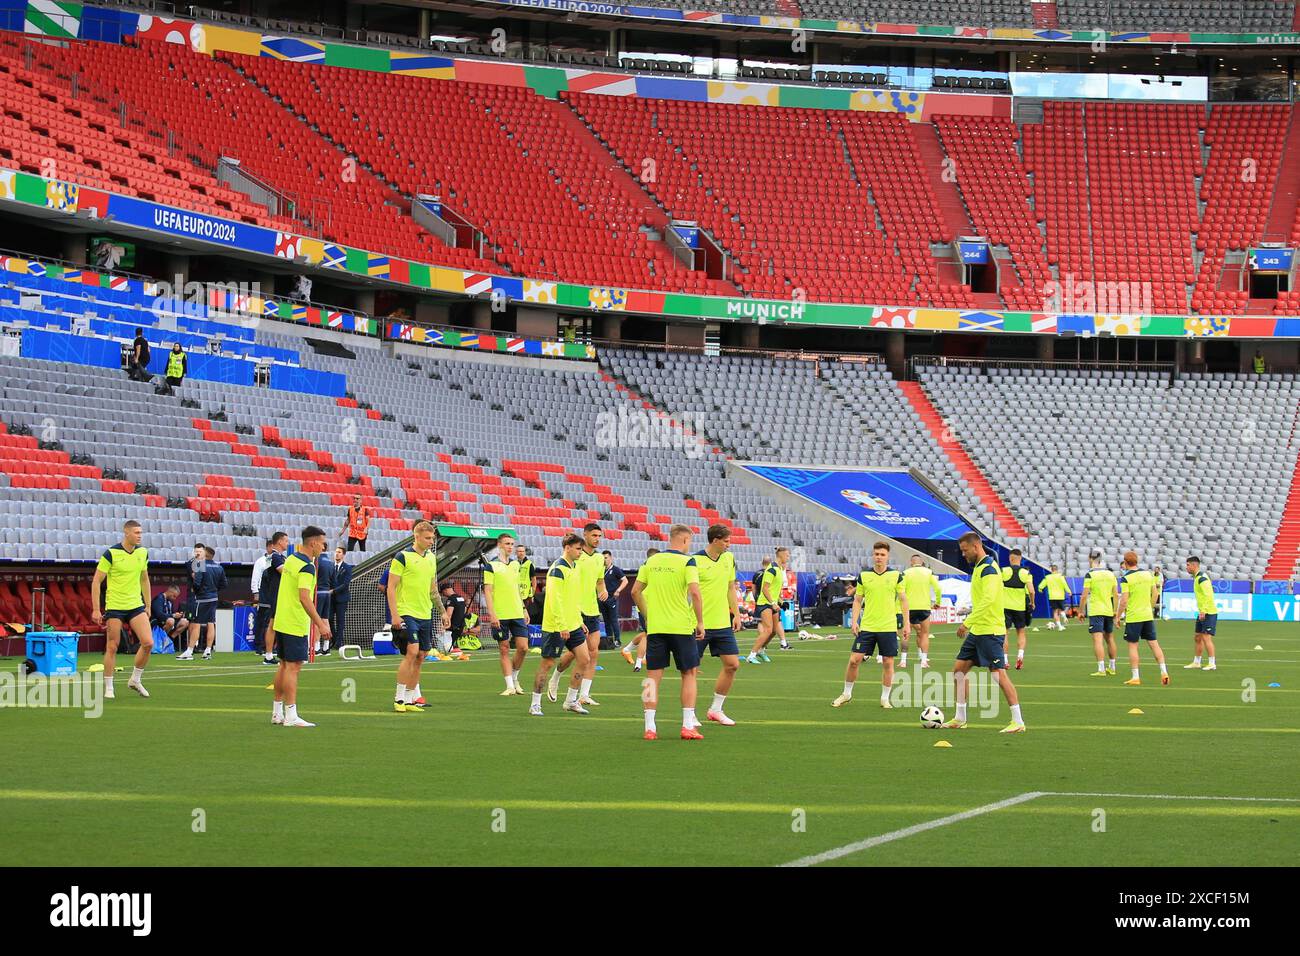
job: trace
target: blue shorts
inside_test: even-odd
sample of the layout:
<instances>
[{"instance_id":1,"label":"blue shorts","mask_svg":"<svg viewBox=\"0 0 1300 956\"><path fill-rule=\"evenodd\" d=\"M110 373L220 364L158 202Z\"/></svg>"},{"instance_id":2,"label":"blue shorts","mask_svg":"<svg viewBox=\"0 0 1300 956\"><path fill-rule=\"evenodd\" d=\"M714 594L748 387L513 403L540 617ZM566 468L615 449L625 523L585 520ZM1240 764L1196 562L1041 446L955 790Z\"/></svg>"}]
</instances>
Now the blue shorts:
<instances>
[{"instance_id":1,"label":"blue shorts","mask_svg":"<svg viewBox=\"0 0 1300 956\"><path fill-rule=\"evenodd\" d=\"M700 644L693 634L682 635L670 634L647 634L646 668L652 671L665 669L671 657L679 671L684 672L698 668Z\"/></svg>"},{"instance_id":2,"label":"blue shorts","mask_svg":"<svg viewBox=\"0 0 1300 956\"><path fill-rule=\"evenodd\" d=\"M114 620L119 620L123 625L127 625L137 616L147 612L143 605L135 609L129 610L105 610L102 615L105 621Z\"/></svg>"},{"instance_id":3,"label":"blue shorts","mask_svg":"<svg viewBox=\"0 0 1300 956\"><path fill-rule=\"evenodd\" d=\"M1207 614L1202 618L1198 620L1195 626L1195 632L1201 634L1207 634L1212 636L1216 634L1218 614Z\"/></svg>"},{"instance_id":4,"label":"blue shorts","mask_svg":"<svg viewBox=\"0 0 1300 956\"><path fill-rule=\"evenodd\" d=\"M500 620L498 626L493 629L493 638L499 642L515 639L526 639L530 636L528 626L522 618L519 619Z\"/></svg>"},{"instance_id":5,"label":"blue shorts","mask_svg":"<svg viewBox=\"0 0 1300 956\"><path fill-rule=\"evenodd\" d=\"M599 635L602 618L600 614L592 615L583 614L582 617L584 627L589 635Z\"/></svg>"},{"instance_id":6,"label":"blue shorts","mask_svg":"<svg viewBox=\"0 0 1300 956\"><path fill-rule=\"evenodd\" d=\"M968 632L956 657L958 661L974 661L978 666L992 669L1005 669L1006 665L1003 650L1005 634L977 635Z\"/></svg>"},{"instance_id":7,"label":"blue shorts","mask_svg":"<svg viewBox=\"0 0 1300 956\"><path fill-rule=\"evenodd\" d=\"M1125 642L1136 643L1140 640L1156 641L1156 629L1154 620L1140 622L1126 623L1124 635Z\"/></svg>"},{"instance_id":8,"label":"blue shorts","mask_svg":"<svg viewBox=\"0 0 1300 956\"><path fill-rule=\"evenodd\" d=\"M579 629L573 629L568 640L563 639L560 632L542 632L543 641L541 652L542 658L553 659L559 658L566 649L572 651L586 643L586 635Z\"/></svg>"},{"instance_id":9,"label":"blue shorts","mask_svg":"<svg viewBox=\"0 0 1300 956\"><path fill-rule=\"evenodd\" d=\"M217 607L217 602L215 598L211 600L201 601L195 602L194 611L194 616L190 618L190 623L195 624L205 625L215 622L215 611Z\"/></svg>"},{"instance_id":10,"label":"blue shorts","mask_svg":"<svg viewBox=\"0 0 1300 956\"><path fill-rule=\"evenodd\" d=\"M303 662L308 660L308 646L309 640L307 636L290 635L275 631L275 651L281 660L287 662Z\"/></svg>"},{"instance_id":11,"label":"blue shorts","mask_svg":"<svg viewBox=\"0 0 1300 956\"><path fill-rule=\"evenodd\" d=\"M930 620L931 615L931 610L909 610L908 618L910 623L914 625Z\"/></svg>"},{"instance_id":12,"label":"blue shorts","mask_svg":"<svg viewBox=\"0 0 1300 956\"><path fill-rule=\"evenodd\" d=\"M1049 599L1049 606L1052 611L1063 611L1065 608L1065 603L1064 599Z\"/></svg>"},{"instance_id":13,"label":"blue shorts","mask_svg":"<svg viewBox=\"0 0 1300 956\"><path fill-rule=\"evenodd\" d=\"M729 628L706 629L704 639L697 642L698 657L702 659L707 648L714 657L739 654L739 650L733 629Z\"/></svg>"},{"instance_id":14,"label":"blue shorts","mask_svg":"<svg viewBox=\"0 0 1300 956\"><path fill-rule=\"evenodd\" d=\"M1006 627L1020 629L1025 628L1029 625L1030 619L1030 613L1026 610L1022 610L1004 609L1004 622Z\"/></svg>"},{"instance_id":15,"label":"blue shorts","mask_svg":"<svg viewBox=\"0 0 1300 956\"><path fill-rule=\"evenodd\" d=\"M1099 633L1110 634L1114 632L1114 615L1093 615L1089 617L1088 629L1090 633L1095 634Z\"/></svg>"},{"instance_id":16,"label":"blue shorts","mask_svg":"<svg viewBox=\"0 0 1300 956\"><path fill-rule=\"evenodd\" d=\"M413 641L418 641L419 650L427 652L433 648L434 636L432 619L418 619L408 615L402 615L402 621L404 626L401 652L405 654L407 645Z\"/></svg>"},{"instance_id":17,"label":"blue shorts","mask_svg":"<svg viewBox=\"0 0 1300 956\"><path fill-rule=\"evenodd\" d=\"M868 656L878 653L883 657L897 657L899 645L897 634L893 632L874 632L860 631L852 645L852 653L862 654Z\"/></svg>"},{"instance_id":18,"label":"blue shorts","mask_svg":"<svg viewBox=\"0 0 1300 956\"><path fill-rule=\"evenodd\" d=\"M779 621L781 608L778 606L767 604L760 604L755 606L755 616L761 620L765 612L770 611L774 611Z\"/></svg>"}]
</instances>

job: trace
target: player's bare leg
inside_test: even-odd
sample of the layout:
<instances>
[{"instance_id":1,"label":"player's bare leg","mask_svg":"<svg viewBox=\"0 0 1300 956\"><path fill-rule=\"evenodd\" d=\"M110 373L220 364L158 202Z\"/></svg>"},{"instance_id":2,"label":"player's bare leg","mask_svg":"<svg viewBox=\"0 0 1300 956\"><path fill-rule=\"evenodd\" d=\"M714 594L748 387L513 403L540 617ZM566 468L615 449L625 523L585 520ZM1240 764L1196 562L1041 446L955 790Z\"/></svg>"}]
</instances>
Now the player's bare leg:
<instances>
[{"instance_id":1,"label":"player's bare leg","mask_svg":"<svg viewBox=\"0 0 1300 956\"><path fill-rule=\"evenodd\" d=\"M832 707L841 707L852 699L853 688L857 680L861 663L865 659L865 655L857 652L851 652L845 672L844 687L842 694L832 702Z\"/></svg>"},{"instance_id":2,"label":"player's bare leg","mask_svg":"<svg viewBox=\"0 0 1300 956\"><path fill-rule=\"evenodd\" d=\"M715 682L714 697L712 704L706 714L707 719L729 726L734 725L734 721L727 717L723 709L723 704L730 691L739 667L739 654L725 654L720 657L721 665L721 670Z\"/></svg>"},{"instance_id":3,"label":"player's bare leg","mask_svg":"<svg viewBox=\"0 0 1300 956\"><path fill-rule=\"evenodd\" d=\"M584 642L576 647L573 653L574 673L567 691L563 709L570 712L582 714L588 713L579 700L580 688L583 680L581 676L587 669L589 662L588 644Z\"/></svg>"},{"instance_id":4,"label":"player's bare leg","mask_svg":"<svg viewBox=\"0 0 1300 956\"><path fill-rule=\"evenodd\" d=\"M143 672L150 658L154 645L152 630L149 623L148 615L143 613L135 616L130 623L130 627L136 638L139 646L134 657L134 669L132 675L127 684L128 688L145 698L150 696L142 682Z\"/></svg>"},{"instance_id":5,"label":"player's bare leg","mask_svg":"<svg viewBox=\"0 0 1300 956\"><path fill-rule=\"evenodd\" d=\"M114 678L116 663L116 655L120 640L122 622L116 618L108 618L105 623L106 631L106 642L103 660L105 699L114 699Z\"/></svg>"}]
</instances>

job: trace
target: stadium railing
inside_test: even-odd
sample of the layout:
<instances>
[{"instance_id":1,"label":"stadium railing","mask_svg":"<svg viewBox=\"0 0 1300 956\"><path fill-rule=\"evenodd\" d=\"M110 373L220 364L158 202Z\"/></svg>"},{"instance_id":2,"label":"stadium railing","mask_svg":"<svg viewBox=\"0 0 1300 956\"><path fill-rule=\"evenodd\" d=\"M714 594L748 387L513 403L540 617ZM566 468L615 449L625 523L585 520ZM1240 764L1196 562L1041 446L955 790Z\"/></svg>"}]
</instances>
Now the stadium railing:
<instances>
[{"instance_id":1,"label":"stadium railing","mask_svg":"<svg viewBox=\"0 0 1300 956\"><path fill-rule=\"evenodd\" d=\"M1178 370L1174 362L1129 362L1081 360L1066 360L998 359L971 357L954 357L935 355L915 355L908 361L908 377L914 381L917 377L916 369L924 367L966 368L978 370L991 368L1066 369L1120 371L1151 371L1173 375Z\"/></svg>"}]
</instances>

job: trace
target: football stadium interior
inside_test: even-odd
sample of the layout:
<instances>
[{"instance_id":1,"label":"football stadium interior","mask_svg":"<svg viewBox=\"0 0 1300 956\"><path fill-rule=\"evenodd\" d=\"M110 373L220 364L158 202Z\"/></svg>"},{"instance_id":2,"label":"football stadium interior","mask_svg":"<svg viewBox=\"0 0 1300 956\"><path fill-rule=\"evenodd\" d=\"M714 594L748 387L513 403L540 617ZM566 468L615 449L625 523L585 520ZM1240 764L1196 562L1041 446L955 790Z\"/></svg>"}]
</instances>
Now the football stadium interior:
<instances>
[{"instance_id":1,"label":"football stadium interior","mask_svg":"<svg viewBox=\"0 0 1300 956\"><path fill-rule=\"evenodd\" d=\"M91 820L98 800L142 801L223 811L301 803L322 811L328 847L307 823L288 823L275 852L310 863L392 863L401 834L370 840L336 818L401 795L398 750L422 747L434 767L414 770L411 802L438 815L422 863L548 863L539 824L560 786L587 809L594 848L566 864L996 863L1120 863L1086 821L1107 794L1127 864L1295 862L1300 790L1284 766L1300 664L1300 261L1300 5L1289 0L681 0L642 6L513 0L313 4L208 0L213 5L0 0L0 670L27 678L99 674L108 630L90 586L131 519L140 522L155 594L175 583L178 609L192 599L196 542L222 567L213 662L188 661L156 633L146 701L121 689L89 725L0 693L0 718L33 754L0 784L0 837L37 834L59 862L106 864L275 862L257 826L214 822L206 843L179 840L154 816L133 839L79 840L52 815ZM842 581L866 572L878 537L892 543L891 567L918 555L942 577L930 656L945 674L978 583L952 529L976 532L1000 566L1021 551L1037 590L1027 653L1013 665L1030 730L1019 740L989 734L918 730L919 697L878 712L869 692L849 711L828 709L853 639ZM640 625L632 583L684 525L700 551L712 526L726 529L746 623L765 620L756 573L783 548L782 640L757 657L745 628L730 725L706 724L704 745L642 744L641 673L622 652ZM524 690L503 693L480 565L503 530L527 550L538 583L589 523L625 578L591 691L605 706L529 721ZM333 546L359 536L348 625L302 669L303 766L258 740L270 706L249 580L273 533L320 525ZM436 524L445 578L478 619L424 671L422 720L391 716L381 583L420 520ZM1163 574L1164 687L1142 646L1143 685L1093 680L1093 641L1077 602L1096 563L1119 572L1126 551ZM1191 555L1212 578L1220 629L1218 672L1184 670L1203 609ZM617 832L684 819L690 846L626 845ZM519 851L502 857L484 820L502 806ZM960 851L941 839L946 816L975 808ZM1050 568L1069 583L1063 626L1044 583ZM702 715L719 658L704 656L699 668ZM43 656L61 638L72 670L50 671ZM242 795L233 776L267 774L263 795ZM777 483L754 477L757 464L790 469ZM996 831L1008 857L989 859Z\"/></svg>"}]
</instances>

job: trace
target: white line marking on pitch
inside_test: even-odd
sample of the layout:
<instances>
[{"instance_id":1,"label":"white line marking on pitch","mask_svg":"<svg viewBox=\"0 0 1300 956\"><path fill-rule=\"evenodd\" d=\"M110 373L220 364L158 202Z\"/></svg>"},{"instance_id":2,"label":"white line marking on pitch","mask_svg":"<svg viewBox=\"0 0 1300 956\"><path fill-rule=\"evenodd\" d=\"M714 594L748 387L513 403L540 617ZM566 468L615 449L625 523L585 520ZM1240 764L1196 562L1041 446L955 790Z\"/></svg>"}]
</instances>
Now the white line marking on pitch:
<instances>
[{"instance_id":1,"label":"white line marking on pitch","mask_svg":"<svg viewBox=\"0 0 1300 956\"><path fill-rule=\"evenodd\" d=\"M810 867L928 831L1044 797L1102 797L1132 799L1257 802L1274 803L1300 803L1300 798L1268 797L1210 796L1156 794L1128 794L1120 793L1031 791L1006 799L869 838L779 865L783 867Z\"/></svg>"},{"instance_id":2,"label":"white line marking on pitch","mask_svg":"<svg viewBox=\"0 0 1300 956\"><path fill-rule=\"evenodd\" d=\"M792 861L782 865L788 867L809 867L927 831L1026 802L1042 796L1043 792L1033 791L979 807L894 831Z\"/></svg>"}]
</instances>

